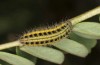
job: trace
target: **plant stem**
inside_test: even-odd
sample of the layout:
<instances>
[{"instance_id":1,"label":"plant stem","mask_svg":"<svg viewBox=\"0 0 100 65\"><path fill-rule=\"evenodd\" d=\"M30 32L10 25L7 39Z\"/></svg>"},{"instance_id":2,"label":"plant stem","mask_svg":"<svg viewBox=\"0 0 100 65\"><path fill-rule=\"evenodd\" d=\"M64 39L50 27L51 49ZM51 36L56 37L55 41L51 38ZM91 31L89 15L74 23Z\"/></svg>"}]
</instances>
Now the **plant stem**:
<instances>
[{"instance_id":1,"label":"plant stem","mask_svg":"<svg viewBox=\"0 0 100 65\"><path fill-rule=\"evenodd\" d=\"M77 23L89 18L98 14L100 14L100 6L99 6L94 9L83 14L75 17L69 20L72 22L72 25L78 24ZM18 40L16 41L7 43L0 45L0 50L1 50L13 47L18 46L22 46L22 45Z\"/></svg>"},{"instance_id":2,"label":"plant stem","mask_svg":"<svg viewBox=\"0 0 100 65\"><path fill-rule=\"evenodd\" d=\"M82 21L94 16L100 14L100 6L97 7L87 12L75 17L70 19L70 20L72 23L72 25L74 25L80 22L82 22Z\"/></svg>"},{"instance_id":3,"label":"plant stem","mask_svg":"<svg viewBox=\"0 0 100 65\"><path fill-rule=\"evenodd\" d=\"M18 46L22 46L22 44L18 41L13 41L15 42L11 42L3 44L0 45L0 50L1 50L13 47Z\"/></svg>"}]
</instances>

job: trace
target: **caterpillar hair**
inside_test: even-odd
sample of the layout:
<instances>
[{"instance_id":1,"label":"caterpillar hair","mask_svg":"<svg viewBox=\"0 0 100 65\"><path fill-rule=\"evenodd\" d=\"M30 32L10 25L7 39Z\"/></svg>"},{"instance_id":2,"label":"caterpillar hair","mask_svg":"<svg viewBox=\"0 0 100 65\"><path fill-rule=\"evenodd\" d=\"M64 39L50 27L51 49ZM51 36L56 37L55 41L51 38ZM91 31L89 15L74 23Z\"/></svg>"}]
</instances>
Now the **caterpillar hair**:
<instances>
[{"instance_id":1,"label":"caterpillar hair","mask_svg":"<svg viewBox=\"0 0 100 65\"><path fill-rule=\"evenodd\" d=\"M19 38L20 42L24 45L31 46L40 46L51 45L59 40L60 40L65 37L69 37L68 36L72 29L72 25L70 21L63 21L65 22L60 22L57 24L51 25L53 26L41 27L37 28L34 30L28 31L30 32L25 33Z\"/></svg>"}]
</instances>

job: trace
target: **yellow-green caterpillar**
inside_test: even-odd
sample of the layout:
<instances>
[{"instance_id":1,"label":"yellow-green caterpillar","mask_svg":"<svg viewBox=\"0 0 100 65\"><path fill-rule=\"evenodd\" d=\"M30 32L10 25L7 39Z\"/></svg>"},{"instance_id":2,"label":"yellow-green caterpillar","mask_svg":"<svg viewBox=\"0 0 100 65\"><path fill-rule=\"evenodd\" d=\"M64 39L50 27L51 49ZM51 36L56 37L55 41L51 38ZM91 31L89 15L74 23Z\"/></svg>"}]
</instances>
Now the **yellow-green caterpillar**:
<instances>
[{"instance_id":1,"label":"yellow-green caterpillar","mask_svg":"<svg viewBox=\"0 0 100 65\"><path fill-rule=\"evenodd\" d=\"M21 36L19 40L20 40L20 41L23 45L34 46L40 46L51 45L57 41L65 37L69 37L68 36L72 28L72 25L70 21L63 21L65 22L61 22L52 26L43 28L41 27L42 28L38 28L35 30L30 31L32 32L25 33Z\"/></svg>"}]
</instances>

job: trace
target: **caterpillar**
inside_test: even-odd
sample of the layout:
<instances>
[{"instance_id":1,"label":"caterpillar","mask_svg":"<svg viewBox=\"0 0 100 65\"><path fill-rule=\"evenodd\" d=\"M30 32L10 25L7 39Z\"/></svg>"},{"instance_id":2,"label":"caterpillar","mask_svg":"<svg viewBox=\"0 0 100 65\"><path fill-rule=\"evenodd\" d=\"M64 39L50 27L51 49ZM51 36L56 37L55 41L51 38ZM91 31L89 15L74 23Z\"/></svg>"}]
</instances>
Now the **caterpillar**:
<instances>
[{"instance_id":1,"label":"caterpillar","mask_svg":"<svg viewBox=\"0 0 100 65\"><path fill-rule=\"evenodd\" d=\"M69 37L68 36L71 31L72 27L72 25L70 21L63 21L65 22L61 22L57 24L50 26L42 28L43 27L39 28L35 29L37 30L33 30L29 32L25 33L19 38L20 42L24 45L31 46L40 46L51 45L59 40L60 40L65 37Z\"/></svg>"}]
</instances>

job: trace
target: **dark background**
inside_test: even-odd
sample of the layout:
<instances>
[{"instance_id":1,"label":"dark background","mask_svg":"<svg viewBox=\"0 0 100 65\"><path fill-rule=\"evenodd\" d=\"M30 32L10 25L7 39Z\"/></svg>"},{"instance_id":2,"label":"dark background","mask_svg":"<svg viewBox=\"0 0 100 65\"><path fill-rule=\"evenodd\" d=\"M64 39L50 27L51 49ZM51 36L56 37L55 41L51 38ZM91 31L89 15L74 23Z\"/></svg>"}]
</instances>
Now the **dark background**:
<instances>
[{"instance_id":1,"label":"dark background","mask_svg":"<svg viewBox=\"0 0 100 65\"><path fill-rule=\"evenodd\" d=\"M17 39L16 36L16 34L19 34L24 31L30 28L31 28L43 25L43 26L46 25L50 25L60 21L69 19L78 15L85 12L98 6L100 6L100 0L0 0L0 42L1 44L6 42L13 41ZM99 41L98 39L98 43L97 45L92 51L85 59L71 55L70 54L66 55L66 59L64 63L64 65L69 65L65 63L68 61L66 60L70 60L69 63L69 64L74 65L72 64L77 65L100 65L100 46ZM47 65L55 65L53 64L52 63L41 60L39 60L37 64L38 65L42 65L40 64ZM90 20L98 22L96 21L98 21L96 17L91 18Z\"/></svg>"}]
</instances>

